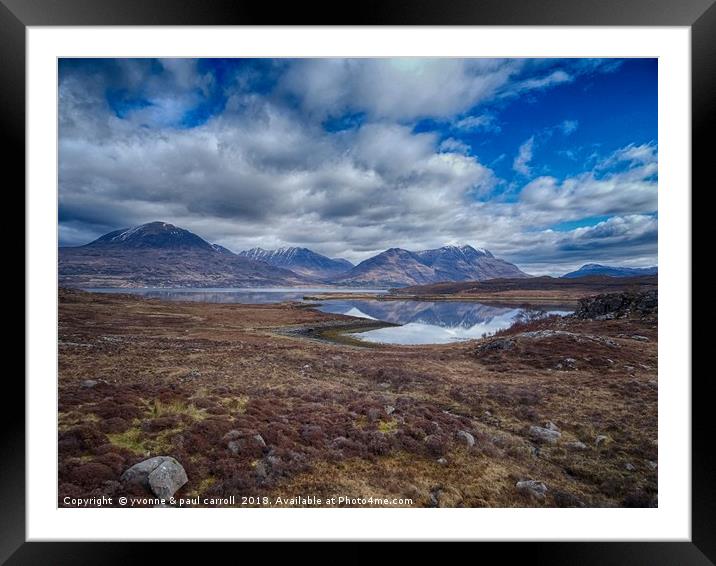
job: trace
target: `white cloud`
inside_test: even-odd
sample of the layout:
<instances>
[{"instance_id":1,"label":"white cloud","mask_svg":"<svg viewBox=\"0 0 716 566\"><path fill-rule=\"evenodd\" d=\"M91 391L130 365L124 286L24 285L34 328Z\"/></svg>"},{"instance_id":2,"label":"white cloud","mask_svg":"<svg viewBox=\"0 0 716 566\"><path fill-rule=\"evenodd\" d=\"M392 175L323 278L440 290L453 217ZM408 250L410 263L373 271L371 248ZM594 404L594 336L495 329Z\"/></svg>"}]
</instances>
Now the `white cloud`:
<instances>
[{"instance_id":1,"label":"white cloud","mask_svg":"<svg viewBox=\"0 0 716 566\"><path fill-rule=\"evenodd\" d=\"M530 175L531 169L529 165L532 158L535 139L533 135L521 145L518 150L518 153L513 162L513 169L517 172L525 176Z\"/></svg>"},{"instance_id":2,"label":"white cloud","mask_svg":"<svg viewBox=\"0 0 716 566\"><path fill-rule=\"evenodd\" d=\"M452 125L455 129L472 132L477 131L488 131L497 133L501 131L500 127L497 123L497 118L492 114L488 113L484 113L479 115L472 115L463 117L457 120L453 121Z\"/></svg>"},{"instance_id":3,"label":"white cloud","mask_svg":"<svg viewBox=\"0 0 716 566\"><path fill-rule=\"evenodd\" d=\"M564 135L570 135L578 129L579 124L578 120L564 120L559 126L561 130Z\"/></svg>"},{"instance_id":4,"label":"white cloud","mask_svg":"<svg viewBox=\"0 0 716 566\"><path fill-rule=\"evenodd\" d=\"M469 154L471 150L469 146L463 142L457 139L453 138L447 138L441 142L439 148L441 152L447 152L460 153L465 155Z\"/></svg>"},{"instance_id":5,"label":"white cloud","mask_svg":"<svg viewBox=\"0 0 716 566\"><path fill-rule=\"evenodd\" d=\"M297 61L289 70L282 82L282 88L300 98L303 109L321 118L330 115L340 115L349 111L365 111L371 119L381 119L403 121L427 117L446 118L464 113L478 104L494 98L515 96L523 92L550 88L573 78L564 69L548 70L546 75L520 80L519 76L526 62L519 59L461 59L397 58L393 59L308 59ZM470 124L470 119L466 118L465 126Z\"/></svg>"}]
</instances>

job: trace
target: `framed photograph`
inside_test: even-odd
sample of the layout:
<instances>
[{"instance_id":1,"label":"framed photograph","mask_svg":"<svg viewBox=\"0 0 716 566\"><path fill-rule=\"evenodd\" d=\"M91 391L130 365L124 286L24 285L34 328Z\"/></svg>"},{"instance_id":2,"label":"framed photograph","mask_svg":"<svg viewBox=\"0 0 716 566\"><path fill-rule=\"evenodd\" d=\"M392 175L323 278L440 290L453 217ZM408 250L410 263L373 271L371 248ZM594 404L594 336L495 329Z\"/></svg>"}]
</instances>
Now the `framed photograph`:
<instances>
[{"instance_id":1,"label":"framed photograph","mask_svg":"<svg viewBox=\"0 0 716 566\"><path fill-rule=\"evenodd\" d=\"M667 2L429 3L409 8L385 1L343 23L309 7L279 15L254 5L183 3L77 2L0 1L4 129L13 184L26 187L26 382L10 384L26 404L3 428L2 555L10 563L110 563L145 554L133 543L147 541L498 541L502 557L528 555L550 563L711 564L716 559L713 474L706 392L691 372L691 186L704 176L713 81L716 10L710 1Z\"/></svg>"}]
</instances>

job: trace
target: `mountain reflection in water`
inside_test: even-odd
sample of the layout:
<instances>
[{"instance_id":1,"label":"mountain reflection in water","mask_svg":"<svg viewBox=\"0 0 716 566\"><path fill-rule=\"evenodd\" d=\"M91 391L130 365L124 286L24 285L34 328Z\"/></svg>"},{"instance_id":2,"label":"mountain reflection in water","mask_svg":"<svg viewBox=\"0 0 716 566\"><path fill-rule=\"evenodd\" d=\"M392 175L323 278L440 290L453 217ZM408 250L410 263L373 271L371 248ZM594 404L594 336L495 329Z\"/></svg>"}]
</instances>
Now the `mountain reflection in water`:
<instances>
[{"instance_id":1,"label":"mountain reflection in water","mask_svg":"<svg viewBox=\"0 0 716 566\"><path fill-rule=\"evenodd\" d=\"M421 301L396 301L345 300L327 302L318 307L323 312L342 314L400 324L402 326L377 329L353 334L355 338L370 342L408 345L413 344L438 344L479 338L510 326L523 314L534 309L497 306L474 302L440 301L433 302ZM560 309L545 310L545 314L569 314L569 309Z\"/></svg>"}]
</instances>

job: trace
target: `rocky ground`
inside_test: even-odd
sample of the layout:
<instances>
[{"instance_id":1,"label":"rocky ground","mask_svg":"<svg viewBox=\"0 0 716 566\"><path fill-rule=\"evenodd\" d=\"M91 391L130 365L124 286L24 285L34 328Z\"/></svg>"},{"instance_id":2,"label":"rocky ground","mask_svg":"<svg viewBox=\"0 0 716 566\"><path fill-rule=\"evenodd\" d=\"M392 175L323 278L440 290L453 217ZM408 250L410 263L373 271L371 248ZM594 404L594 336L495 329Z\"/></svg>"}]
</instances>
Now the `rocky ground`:
<instances>
[{"instance_id":1,"label":"rocky ground","mask_svg":"<svg viewBox=\"0 0 716 566\"><path fill-rule=\"evenodd\" d=\"M584 318L554 318L525 322L484 340L441 346L361 346L308 338L295 330L350 321L347 317L326 314L295 305L238 305L165 302L134 297L59 290L59 506L72 505L69 498L146 496L154 492L192 499L191 505L326 505L329 497L346 497L339 505L366 505L355 498L384 498L389 506L492 507L655 506L657 502L657 318L654 308L633 308L619 300L620 311L612 317L597 303L585 303Z\"/></svg>"}]
</instances>

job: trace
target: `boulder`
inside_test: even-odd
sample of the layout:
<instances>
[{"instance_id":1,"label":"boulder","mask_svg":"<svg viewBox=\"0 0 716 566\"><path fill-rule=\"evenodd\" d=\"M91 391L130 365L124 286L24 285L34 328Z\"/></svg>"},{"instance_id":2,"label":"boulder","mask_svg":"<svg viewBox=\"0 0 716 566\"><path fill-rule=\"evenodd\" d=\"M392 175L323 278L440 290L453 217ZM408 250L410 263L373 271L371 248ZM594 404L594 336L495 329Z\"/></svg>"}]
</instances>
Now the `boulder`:
<instances>
[{"instance_id":1,"label":"boulder","mask_svg":"<svg viewBox=\"0 0 716 566\"><path fill-rule=\"evenodd\" d=\"M603 294L584 298L579 300L579 307L573 316L584 319L604 319L625 317L633 314L641 316L656 314L658 309L658 293L656 289L638 292L629 291L625 292Z\"/></svg>"},{"instance_id":2,"label":"boulder","mask_svg":"<svg viewBox=\"0 0 716 566\"><path fill-rule=\"evenodd\" d=\"M522 492L538 499L543 500L548 490L546 485L542 482L535 480L524 480L522 481L518 481L516 484L517 489Z\"/></svg>"},{"instance_id":3,"label":"boulder","mask_svg":"<svg viewBox=\"0 0 716 566\"><path fill-rule=\"evenodd\" d=\"M514 340L505 338L499 338L481 345L478 348L479 351L484 352L506 350L510 350L515 346Z\"/></svg>"},{"instance_id":4,"label":"boulder","mask_svg":"<svg viewBox=\"0 0 716 566\"><path fill-rule=\"evenodd\" d=\"M551 444L555 444L561 436L561 432L554 430L532 425L529 430L529 434L532 438L546 442Z\"/></svg>"},{"instance_id":5,"label":"boulder","mask_svg":"<svg viewBox=\"0 0 716 566\"><path fill-rule=\"evenodd\" d=\"M187 483L188 479L184 468L177 460L170 456L157 456L138 463L126 470L120 478L123 483L138 483L149 489L158 497L165 499L172 497L177 490Z\"/></svg>"},{"instance_id":6,"label":"boulder","mask_svg":"<svg viewBox=\"0 0 716 566\"><path fill-rule=\"evenodd\" d=\"M474 436L470 433L464 430L461 430L456 433L456 437L461 440L465 442L466 445L470 448L475 445L475 440Z\"/></svg>"},{"instance_id":7,"label":"boulder","mask_svg":"<svg viewBox=\"0 0 716 566\"><path fill-rule=\"evenodd\" d=\"M239 431L233 430L227 433L223 438L228 441L227 446L228 450L235 454L242 454L250 456L260 456L267 447L262 435L258 434L243 433Z\"/></svg>"}]
</instances>

